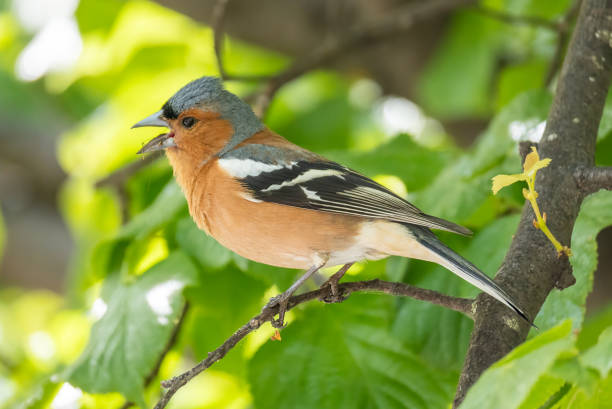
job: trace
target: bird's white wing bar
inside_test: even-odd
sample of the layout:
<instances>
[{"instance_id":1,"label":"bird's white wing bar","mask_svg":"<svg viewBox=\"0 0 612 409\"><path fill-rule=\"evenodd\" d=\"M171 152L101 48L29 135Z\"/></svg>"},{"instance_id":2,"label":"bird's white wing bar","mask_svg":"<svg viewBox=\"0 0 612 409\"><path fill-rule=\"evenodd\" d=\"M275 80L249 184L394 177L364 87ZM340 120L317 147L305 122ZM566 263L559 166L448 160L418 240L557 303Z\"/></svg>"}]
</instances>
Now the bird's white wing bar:
<instances>
[{"instance_id":1,"label":"bird's white wing bar","mask_svg":"<svg viewBox=\"0 0 612 409\"><path fill-rule=\"evenodd\" d=\"M307 182L314 179L329 176L336 176L342 178L343 172L333 169L309 169L290 180L285 181L279 184L272 185L262 190L262 192L267 192L280 189L287 186L292 186Z\"/></svg>"},{"instance_id":2,"label":"bird's white wing bar","mask_svg":"<svg viewBox=\"0 0 612 409\"><path fill-rule=\"evenodd\" d=\"M257 176L264 173L268 173L277 170L282 169L286 166L278 164L270 164L248 159L229 158L227 159L219 159L218 163L222 168L232 176L237 178L241 178Z\"/></svg>"}]
</instances>

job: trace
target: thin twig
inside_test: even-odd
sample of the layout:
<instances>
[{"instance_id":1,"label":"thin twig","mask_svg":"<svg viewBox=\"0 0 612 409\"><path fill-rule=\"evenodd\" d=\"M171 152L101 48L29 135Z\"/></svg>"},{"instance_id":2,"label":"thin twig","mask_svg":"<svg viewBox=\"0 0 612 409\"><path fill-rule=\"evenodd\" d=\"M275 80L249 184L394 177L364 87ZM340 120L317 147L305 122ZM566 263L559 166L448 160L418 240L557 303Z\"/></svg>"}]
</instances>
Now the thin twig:
<instances>
[{"instance_id":1,"label":"thin twig","mask_svg":"<svg viewBox=\"0 0 612 409\"><path fill-rule=\"evenodd\" d=\"M372 23L365 24L355 27L340 37L328 39L307 56L294 62L288 69L270 79L264 88L257 96L253 109L258 116L263 117L275 93L285 84L309 71L329 63L340 56L360 45L365 45L405 32L413 27L415 23L419 22L438 15L475 2L475 0L432 0L425 2L414 2Z\"/></svg>"},{"instance_id":2,"label":"thin twig","mask_svg":"<svg viewBox=\"0 0 612 409\"><path fill-rule=\"evenodd\" d=\"M189 308L189 304L187 301L184 305L178 320L164 349L160 355L154 367L144 381L144 386L147 387L153 380L157 375L164 359L167 354L172 348L176 342L179 333L183 323L184 323L185 317ZM135 404L127 400L119 409L125 409L129 408Z\"/></svg>"},{"instance_id":3,"label":"thin twig","mask_svg":"<svg viewBox=\"0 0 612 409\"><path fill-rule=\"evenodd\" d=\"M96 182L95 187L100 188L105 187L120 188L131 176L155 161L156 159L160 158L163 154L161 151L143 156L141 160L135 161L117 170L106 177Z\"/></svg>"},{"instance_id":4,"label":"thin twig","mask_svg":"<svg viewBox=\"0 0 612 409\"><path fill-rule=\"evenodd\" d=\"M223 45L224 41L223 24L227 5L230 0L218 0L215 4L212 13L212 26L214 38L214 48L219 74L222 80L226 80L226 74L223 61Z\"/></svg>"},{"instance_id":5,"label":"thin twig","mask_svg":"<svg viewBox=\"0 0 612 409\"><path fill-rule=\"evenodd\" d=\"M120 208L122 224L124 224L129 220L128 201L128 194L125 183L130 177L153 162L163 154L160 152L147 155L141 159L143 160L135 161L121 168L100 180L94 185L97 188L109 187L115 190L118 196L118 200Z\"/></svg>"},{"instance_id":6,"label":"thin twig","mask_svg":"<svg viewBox=\"0 0 612 409\"><path fill-rule=\"evenodd\" d=\"M555 21L535 16L515 15L487 7L481 6L475 6L473 9L477 12L488 17L510 24L527 25L540 27L551 30L557 33L557 42L552 59L544 80L545 87L548 87L554 78L562 63L564 51L568 43L571 24L570 23L576 16L580 7L581 0L576 0L572 6L567 11L560 20Z\"/></svg>"},{"instance_id":7,"label":"thin twig","mask_svg":"<svg viewBox=\"0 0 612 409\"><path fill-rule=\"evenodd\" d=\"M581 190L587 195L596 192L601 189L612 190L612 167L594 167L590 168L577 168L574 175L579 188Z\"/></svg>"},{"instance_id":8,"label":"thin twig","mask_svg":"<svg viewBox=\"0 0 612 409\"><path fill-rule=\"evenodd\" d=\"M229 0L217 0L213 8L212 15L212 25L214 40L214 48L216 60L220 77L225 81L249 81L256 82L268 80L273 76L269 75L238 75L230 74L226 71L223 59L224 35L223 25Z\"/></svg>"},{"instance_id":9,"label":"thin twig","mask_svg":"<svg viewBox=\"0 0 612 409\"><path fill-rule=\"evenodd\" d=\"M431 290L416 287L403 283L389 282L376 279L374 280L344 283L337 286L338 293L344 298L355 292L368 292L383 293L398 296L405 296L443 306L472 317L472 299L461 298L448 296ZM175 393L190 380L220 360L247 335L257 329L263 324L272 320L278 312L278 305L263 308L261 313L251 319L228 338L216 349L208 354L208 357L189 370L169 380L163 381L162 386L168 389L157 403L155 409L163 409ZM290 298L287 306L287 310L291 309L300 304L317 299L322 300L331 297L331 286L325 286L316 290L295 296Z\"/></svg>"}]
</instances>

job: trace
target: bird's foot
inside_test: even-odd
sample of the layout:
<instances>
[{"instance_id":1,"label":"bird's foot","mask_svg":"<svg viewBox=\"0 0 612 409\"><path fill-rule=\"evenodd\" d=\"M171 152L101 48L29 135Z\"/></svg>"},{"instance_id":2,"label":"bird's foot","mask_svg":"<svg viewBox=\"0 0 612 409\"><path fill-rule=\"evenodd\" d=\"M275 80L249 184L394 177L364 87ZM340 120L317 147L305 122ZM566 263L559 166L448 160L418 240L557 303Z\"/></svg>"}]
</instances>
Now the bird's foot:
<instances>
[{"instance_id":1,"label":"bird's foot","mask_svg":"<svg viewBox=\"0 0 612 409\"><path fill-rule=\"evenodd\" d=\"M320 300L326 303L339 303L343 301L349 297L342 295L338 287L338 280L329 280L323 284L320 288L329 287L329 293L321 297Z\"/></svg>"},{"instance_id":2,"label":"bird's foot","mask_svg":"<svg viewBox=\"0 0 612 409\"><path fill-rule=\"evenodd\" d=\"M321 297L320 300L327 303L338 303L344 301L347 297L340 293L339 289L338 284L340 280L353 263L345 265L337 272L330 277L326 282L321 285L321 288L329 287L329 293Z\"/></svg>"},{"instance_id":3,"label":"bird's foot","mask_svg":"<svg viewBox=\"0 0 612 409\"><path fill-rule=\"evenodd\" d=\"M285 292L276 296L272 297L262 310L266 310L278 306L278 319L271 319L271 324L274 328L281 329L285 327L284 318L286 311L287 311L288 301L291 295Z\"/></svg>"}]
</instances>

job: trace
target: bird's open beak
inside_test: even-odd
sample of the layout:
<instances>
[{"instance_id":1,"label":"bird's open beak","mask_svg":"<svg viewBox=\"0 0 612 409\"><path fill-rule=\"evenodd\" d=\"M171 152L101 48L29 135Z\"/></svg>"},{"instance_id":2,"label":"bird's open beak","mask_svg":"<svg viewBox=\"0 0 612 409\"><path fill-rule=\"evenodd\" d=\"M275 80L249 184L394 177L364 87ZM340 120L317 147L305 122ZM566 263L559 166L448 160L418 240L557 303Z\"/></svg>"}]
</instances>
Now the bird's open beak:
<instances>
[{"instance_id":1,"label":"bird's open beak","mask_svg":"<svg viewBox=\"0 0 612 409\"><path fill-rule=\"evenodd\" d=\"M168 127L168 123L162 119L162 110L160 110L138 122L130 128L147 127Z\"/></svg>"},{"instance_id":2,"label":"bird's open beak","mask_svg":"<svg viewBox=\"0 0 612 409\"><path fill-rule=\"evenodd\" d=\"M161 134L156 137L143 146L136 154L141 154L158 151L177 146L174 140L174 133L170 132L165 134Z\"/></svg>"},{"instance_id":3,"label":"bird's open beak","mask_svg":"<svg viewBox=\"0 0 612 409\"><path fill-rule=\"evenodd\" d=\"M162 150L177 146L174 140L174 134L171 130L169 133L161 134L156 137L143 146L137 153L140 154ZM163 111L159 111L133 125L132 128L145 127L169 127L168 123L161 117Z\"/></svg>"}]
</instances>

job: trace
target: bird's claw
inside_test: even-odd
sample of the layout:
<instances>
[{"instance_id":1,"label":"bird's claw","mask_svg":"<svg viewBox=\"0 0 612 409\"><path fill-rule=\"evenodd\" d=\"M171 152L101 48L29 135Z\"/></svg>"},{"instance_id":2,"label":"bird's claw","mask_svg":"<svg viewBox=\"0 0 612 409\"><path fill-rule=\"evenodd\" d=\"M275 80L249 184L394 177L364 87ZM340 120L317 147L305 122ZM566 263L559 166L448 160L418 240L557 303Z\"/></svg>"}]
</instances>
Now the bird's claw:
<instances>
[{"instance_id":1,"label":"bird's claw","mask_svg":"<svg viewBox=\"0 0 612 409\"><path fill-rule=\"evenodd\" d=\"M278 329L282 329L286 326L284 322L284 317L287 310L288 302L289 297L283 293L276 296L272 297L262 310L263 311L267 309L272 308L278 305L278 319L271 319L271 324L274 328Z\"/></svg>"},{"instance_id":2,"label":"bird's claw","mask_svg":"<svg viewBox=\"0 0 612 409\"><path fill-rule=\"evenodd\" d=\"M329 286L329 293L321 297L320 300L326 303L339 303L345 300L348 296L341 295L338 286L338 281L329 279L322 287Z\"/></svg>"}]
</instances>

